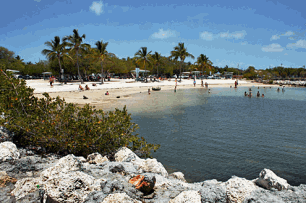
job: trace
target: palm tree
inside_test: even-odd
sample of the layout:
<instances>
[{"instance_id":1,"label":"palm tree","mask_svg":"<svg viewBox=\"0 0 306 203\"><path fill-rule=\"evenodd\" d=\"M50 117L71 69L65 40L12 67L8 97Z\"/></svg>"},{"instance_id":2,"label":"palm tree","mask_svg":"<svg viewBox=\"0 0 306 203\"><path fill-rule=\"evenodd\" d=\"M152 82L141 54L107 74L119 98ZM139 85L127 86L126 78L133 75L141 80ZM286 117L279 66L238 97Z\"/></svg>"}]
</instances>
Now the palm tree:
<instances>
[{"instance_id":1,"label":"palm tree","mask_svg":"<svg viewBox=\"0 0 306 203\"><path fill-rule=\"evenodd\" d=\"M174 49L171 53L170 57L176 59L174 60L178 60L180 58L181 61L180 66L180 81L181 79L181 68L184 61L186 57L192 57L190 58L194 59L194 56L191 54L187 52L187 48L184 47L184 43L178 43L178 46L174 47Z\"/></svg>"},{"instance_id":2,"label":"palm tree","mask_svg":"<svg viewBox=\"0 0 306 203\"><path fill-rule=\"evenodd\" d=\"M138 63L139 64L143 62L143 67L145 70L145 78L147 83L146 70L146 64L147 62L150 66L151 64L150 57L151 59L151 52L153 51L147 52L147 47L141 47L141 49L137 52L135 53L136 63Z\"/></svg>"},{"instance_id":3,"label":"palm tree","mask_svg":"<svg viewBox=\"0 0 306 203\"><path fill-rule=\"evenodd\" d=\"M206 55L202 54L199 54L201 55L197 58L197 62L196 62L199 67L202 68L202 73L203 75L203 70L206 65L207 65L208 61L208 57Z\"/></svg>"},{"instance_id":4,"label":"palm tree","mask_svg":"<svg viewBox=\"0 0 306 203\"><path fill-rule=\"evenodd\" d=\"M85 51L86 48L90 47L90 45L85 43L82 44L84 38L85 40L86 36L84 33L81 37L80 34L79 36L78 29L74 29L73 32L74 34L69 36L63 37L65 38L62 40L67 40L71 43L67 43L67 46L71 47L70 51L75 51L77 60L77 63L78 75L81 80L82 84L83 82L83 81L80 74L79 67L79 63L78 58L79 52L80 50Z\"/></svg>"},{"instance_id":5,"label":"palm tree","mask_svg":"<svg viewBox=\"0 0 306 203\"><path fill-rule=\"evenodd\" d=\"M94 44L98 47L96 47L96 51L95 58L96 58L100 61L101 67L101 84L105 83L103 81L103 64L104 60L108 57L109 53L106 50L106 48L108 44L108 42L103 43L102 39L101 41L98 41Z\"/></svg>"},{"instance_id":6,"label":"palm tree","mask_svg":"<svg viewBox=\"0 0 306 203\"><path fill-rule=\"evenodd\" d=\"M161 55L157 52L156 52L151 56L153 60L153 61L157 68L157 78L159 76L158 71L158 66L160 65L161 61Z\"/></svg>"},{"instance_id":7,"label":"palm tree","mask_svg":"<svg viewBox=\"0 0 306 203\"><path fill-rule=\"evenodd\" d=\"M61 63L61 58L68 58L72 60L70 56L67 53L67 49L65 48L67 45L67 43L65 39L63 39L63 43L60 43L60 39L59 36L55 36L53 40L43 43L51 49L45 49L40 52L48 58L48 60L52 60L57 58L59 63L60 71L60 76L62 72Z\"/></svg>"}]
</instances>

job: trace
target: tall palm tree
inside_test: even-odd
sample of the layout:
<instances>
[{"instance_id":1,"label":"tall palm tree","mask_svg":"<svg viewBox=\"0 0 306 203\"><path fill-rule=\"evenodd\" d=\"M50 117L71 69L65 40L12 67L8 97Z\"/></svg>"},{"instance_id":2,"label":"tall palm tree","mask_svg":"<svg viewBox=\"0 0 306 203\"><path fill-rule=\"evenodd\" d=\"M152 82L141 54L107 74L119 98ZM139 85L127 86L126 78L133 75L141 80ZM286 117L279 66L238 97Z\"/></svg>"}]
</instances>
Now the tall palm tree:
<instances>
[{"instance_id":1,"label":"tall palm tree","mask_svg":"<svg viewBox=\"0 0 306 203\"><path fill-rule=\"evenodd\" d=\"M157 69L157 78L159 76L158 69L159 64L160 66L161 60L161 54L160 54L157 52L156 52L152 55L151 56L152 58L155 65L156 65Z\"/></svg>"},{"instance_id":2,"label":"tall palm tree","mask_svg":"<svg viewBox=\"0 0 306 203\"><path fill-rule=\"evenodd\" d=\"M202 73L203 75L203 71L204 67L208 64L208 57L206 55L202 54L199 54L201 55L197 58L197 62L196 62L199 67L202 68Z\"/></svg>"},{"instance_id":3,"label":"tall palm tree","mask_svg":"<svg viewBox=\"0 0 306 203\"><path fill-rule=\"evenodd\" d=\"M95 57L100 61L101 67L101 84L104 84L103 79L103 63L106 58L107 60L107 58L109 54L106 49L106 48L108 44L108 42L103 43L102 39L101 41L98 41L95 43L96 47L96 55Z\"/></svg>"},{"instance_id":4,"label":"tall palm tree","mask_svg":"<svg viewBox=\"0 0 306 203\"><path fill-rule=\"evenodd\" d=\"M146 63L148 63L148 65L151 65L151 52L153 51L147 52L147 47L140 47L142 48L135 53L136 63L140 64L141 63L143 62L143 67L145 70L145 77L147 83L146 70Z\"/></svg>"},{"instance_id":5,"label":"tall palm tree","mask_svg":"<svg viewBox=\"0 0 306 203\"><path fill-rule=\"evenodd\" d=\"M65 39L63 39L63 43L60 43L60 39L59 36L55 36L53 40L43 43L51 49L43 49L41 53L47 57L49 61L57 58L59 63L60 71L60 76L62 72L61 62L61 58L68 58L71 60L72 60L70 56L67 53L67 49L65 48L67 45L67 43Z\"/></svg>"},{"instance_id":6,"label":"tall palm tree","mask_svg":"<svg viewBox=\"0 0 306 203\"><path fill-rule=\"evenodd\" d=\"M192 57L190 58L194 59L194 56L191 54L187 52L187 48L184 47L184 43L178 43L178 46L174 47L174 49L171 53L170 57L175 59L176 60L180 59L181 63L180 64L180 81L181 79L181 68L184 61L186 57Z\"/></svg>"},{"instance_id":7,"label":"tall palm tree","mask_svg":"<svg viewBox=\"0 0 306 203\"><path fill-rule=\"evenodd\" d=\"M79 36L78 29L74 29L73 31L73 35L67 36L63 38L63 40L67 40L71 43L67 43L67 46L71 47L70 51L75 51L77 60L77 63L78 75L81 80L82 84L83 82L83 81L80 74L79 67L79 63L78 58L79 52L80 50L85 51L85 47L86 48L90 47L90 45L85 43L81 43L84 41L82 40L86 38L86 36L84 33L81 37L80 34Z\"/></svg>"}]
</instances>

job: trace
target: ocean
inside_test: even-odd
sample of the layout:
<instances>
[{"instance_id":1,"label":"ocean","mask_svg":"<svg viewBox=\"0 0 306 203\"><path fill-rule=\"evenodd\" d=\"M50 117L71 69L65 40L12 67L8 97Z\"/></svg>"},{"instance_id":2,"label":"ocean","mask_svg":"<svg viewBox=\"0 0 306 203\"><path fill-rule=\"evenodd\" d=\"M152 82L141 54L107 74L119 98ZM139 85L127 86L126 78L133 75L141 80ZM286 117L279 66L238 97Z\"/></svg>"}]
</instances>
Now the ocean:
<instances>
[{"instance_id":1,"label":"ocean","mask_svg":"<svg viewBox=\"0 0 306 203\"><path fill-rule=\"evenodd\" d=\"M150 96L146 93L134 95L132 100L127 101L127 110L132 116L133 122L139 125L138 134L143 137L150 143L161 144L161 148L151 155L164 165L169 173L177 171L184 172L187 182L198 182L211 179L216 179L220 181L226 181L234 175L251 180L257 178L261 170L265 168L271 169L279 176L287 180L292 185L306 184L306 130L305 126L306 120L306 89L286 87L284 92L276 92L277 87L257 89L255 85L252 88L253 98L243 96L245 91L249 92L249 87L227 88L210 87L211 93L205 88L185 89L178 89L176 93L172 91L166 91L152 92ZM255 97L258 91L266 97Z\"/></svg>"}]
</instances>

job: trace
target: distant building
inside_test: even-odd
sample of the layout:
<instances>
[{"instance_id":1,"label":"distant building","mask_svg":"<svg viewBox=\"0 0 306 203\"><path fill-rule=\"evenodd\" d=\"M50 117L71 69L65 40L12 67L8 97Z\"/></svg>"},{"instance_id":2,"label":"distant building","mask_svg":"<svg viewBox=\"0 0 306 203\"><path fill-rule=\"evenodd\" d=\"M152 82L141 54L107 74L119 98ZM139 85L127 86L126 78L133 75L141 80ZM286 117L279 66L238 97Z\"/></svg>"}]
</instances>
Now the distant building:
<instances>
[{"instance_id":1,"label":"distant building","mask_svg":"<svg viewBox=\"0 0 306 203\"><path fill-rule=\"evenodd\" d=\"M232 79L233 77L233 72L224 72L224 78L227 79Z\"/></svg>"}]
</instances>

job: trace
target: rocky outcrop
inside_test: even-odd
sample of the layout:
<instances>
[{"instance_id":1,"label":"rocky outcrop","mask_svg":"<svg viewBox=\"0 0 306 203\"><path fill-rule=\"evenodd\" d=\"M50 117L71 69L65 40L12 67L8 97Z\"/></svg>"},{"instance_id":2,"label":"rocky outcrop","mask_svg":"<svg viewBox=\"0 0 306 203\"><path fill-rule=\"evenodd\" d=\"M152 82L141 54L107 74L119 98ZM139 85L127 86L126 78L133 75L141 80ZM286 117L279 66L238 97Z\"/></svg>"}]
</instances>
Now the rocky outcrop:
<instances>
[{"instance_id":1,"label":"rocky outcrop","mask_svg":"<svg viewBox=\"0 0 306 203\"><path fill-rule=\"evenodd\" d=\"M0 143L0 162L11 160L14 160L19 158L20 154L15 144L11 142L5 141L7 142L4 142Z\"/></svg>"},{"instance_id":2,"label":"rocky outcrop","mask_svg":"<svg viewBox=\"0 0 306 203\"><path fill-rule=\"evenodd\" d=\"M16 156L15 159L1 159L0 164L0 202L83 202L87 203L106 202L164 202L168 203L177 202L190 202L225 203L232 202L247 203L252 202L256 203L263 202L306 202L306 185L295 186L291 186L283 179L276 176L270 169L265 169L260 172L259 178L252 181L234 176L224 183L216 180L211 180L195 183L188 183L185 181L184 174L180 172L176 172L169 175L161 163L154 159L141 159L137 155L127 148L121 148L115 155L115 161L109 161L97 153L92 154L86 158L69 155L61 158L54 155L48 155L45 157L41 157L28 150L23 149L19 149L20 157Z\"/></svg>"},{"instance_id":3,"label":"rocky outcrop","mask_svg":"<svg viewBox=\"0 0 306 203\"><path fill-rule=\"evenodd\" d=\"M275 188L276 189L280 191L286 189L290 186L285 179L279 177L272 171L268 169L264 169L260 172L259 177L256 181L257 184L267 189Z\"/></svg>"}]
</instances>

